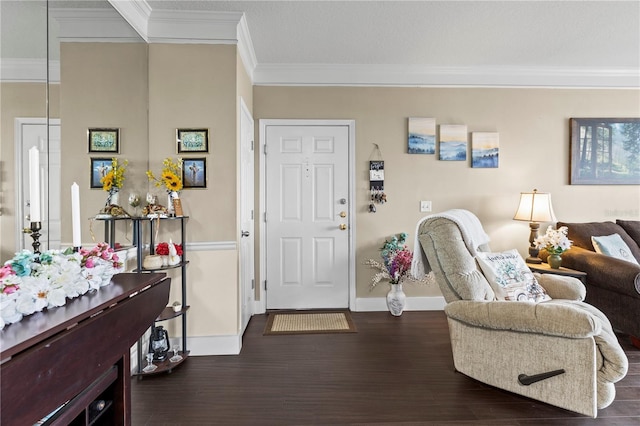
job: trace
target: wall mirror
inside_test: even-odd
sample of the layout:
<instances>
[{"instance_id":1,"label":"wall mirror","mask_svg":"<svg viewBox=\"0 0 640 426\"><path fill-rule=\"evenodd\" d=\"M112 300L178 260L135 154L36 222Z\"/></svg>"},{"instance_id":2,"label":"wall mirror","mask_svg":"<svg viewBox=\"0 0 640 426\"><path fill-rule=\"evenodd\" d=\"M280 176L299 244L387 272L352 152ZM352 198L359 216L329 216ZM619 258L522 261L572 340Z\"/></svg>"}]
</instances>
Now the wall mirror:
<instances>
[{"instance_id":1,"label":"wall mirror","mask_svg":"<svg viewBox=\"0 0 640 426\"><path fill-rule=\"evenodd\" d=\"M22 248L31 249L32 239L21 231L30 225L29 150L34 145L40 150L41 235L41 250L60 248L64 244L63 227L70 226L70 221L61 216L70 210L62 207L60 200L69 192L61 177L65 162L62 154L62 138L66 137L64 131L65 117L61 115L61 103L74 100L62 99L64 92L61 88L61 42L113 42L104 27L93 23L120 20L119 25L128 25L107 0L56 1L38 0L1 0L0 5L0 134L1 138L0 155L0 259L5 260ZM88 172L77 167L77 174ZM101 18L108 15L108 21Z\"/></svg>"}]
</instances>

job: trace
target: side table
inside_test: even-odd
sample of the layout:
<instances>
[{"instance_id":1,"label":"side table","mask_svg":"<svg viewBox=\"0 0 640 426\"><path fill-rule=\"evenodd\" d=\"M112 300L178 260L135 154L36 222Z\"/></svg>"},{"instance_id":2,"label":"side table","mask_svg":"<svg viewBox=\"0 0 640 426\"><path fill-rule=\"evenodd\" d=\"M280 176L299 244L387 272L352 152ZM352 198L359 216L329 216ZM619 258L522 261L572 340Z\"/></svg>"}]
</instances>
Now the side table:
<instances>
[{"instance_id":1,"label":"side table","mask_svg":"<svg viewBox=\"0 0 640 426\"><path fill-rule=\"evenodd\" d=\"M586 284L587 273L580 271L567 268L563 267L557 268L552 268L546 263L542 263L540 264L527 264L527 265L531 271L543 274L547 273L577 278L581 280L583 284Z\"/></svg>"}]
</instances>

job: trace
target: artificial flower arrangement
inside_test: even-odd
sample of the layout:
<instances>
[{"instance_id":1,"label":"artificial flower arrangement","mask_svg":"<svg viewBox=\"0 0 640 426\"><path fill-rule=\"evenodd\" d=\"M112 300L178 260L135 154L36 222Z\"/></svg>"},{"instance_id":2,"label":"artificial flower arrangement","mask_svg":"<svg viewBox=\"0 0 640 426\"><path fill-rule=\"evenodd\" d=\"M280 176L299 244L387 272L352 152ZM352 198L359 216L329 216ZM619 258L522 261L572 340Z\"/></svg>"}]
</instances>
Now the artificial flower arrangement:
<instances>
[{"instance_id":1,"label":"artificial flower arrangement","mask_svg":"<svg viewBox=\"0 0 640 426\"><path fill-rule=\"evenodd\" d=\"M561 254L567 250L572 246L572 241L567 238L568 228L565 226L555 229L550 225L547 229L545 234L536 238L534 241L534 245L539 249L545 249L550 254Z\"/></svg>"},{"instance_id":2,"label":"artificial flower arrangement","mask_svg":"<svg viewBox=\"0 0 640 426\"><path fill-rule=\"evenodd\" d=\"M121 163L114 156L111 163L111 168L108 173L99 180L103 185L103 190L108 192L108 197L104 207L100 213L111 216L129 216L122 207L119 206L117 194L124 184L126 167L129 161L125 160Z\"/></svg>"},{"instance_id":3,"label":"artificial flower arrangement","mask_svg":"<svg viewBox=\"0 0 640 426\"><path fill-rule=\"evenodd\" d=\"M146 173L150 181L154 181L155 187L164 187L168 193L180 191L183 187L182 178L182 159L174 161L170 158L165 158L163 161L163 167L161 171L161 175L159 178L154 175L152 171L148 170Z\"/></svg>"},{"instance_id":4,"label":"artificial flower arrangement","mask_svg":"<svg viewBox=\"0 0 640 426\"><path fill-rule=\"evenodd\" d=\"M117 158L113 157L112 160L111 169L105 176L100 179L100 181L103 185L103 190L109 192L110 196L119 191L122 187L124 183L125 177L126 166L128 165L128 161L126 160L121 164L119 163Z\"/></svg>"},{"instance_id":5,"label":"artificial flower arrangement","mask_svg":"<svg viewBox=\"0 0 640 426\"><path fill-rule=\"evenodd\" d=\"M405 279L410 278L415 281L422 281L426 282L426 280L418 280L410 274L413 255L406 244L407 233L401 233L392 237L391 240L386 240L380 250L380 254L383 261L382 263L372 259L368 259L365 264L378 269L380 271L372 277L370 288L371 290L383 279L387 280L392 284L402 284Z\"/></svg>"},{"instance_id":6,"label":"artificial flower arrangement","mask_svg":"<svg viewBox=\"0 0 640 426\"><path fill-rule=\"evenodd\" d=\"M183 250L181 244L174 244L171 240L168 242L162 242L157 244L155 248L155 253L158 255L165 256L166 261L166 265L176 265L180 263L182 259Z\"/></svg>"},{"instance_id":7,"label":"artificial flower arrangement","mask_svg":"<svg viewBox=\"0 0 640 426\"><path fill-rule=\"evenodd\" d=\"M7 325L20 321L23 317L46 309L65 305L67 299L72 299L109 284L113 275L123 271L123 265L114 251L107 243L100 243L91 249L81 249L76 253L70 248L64 251L56 250L48 250L37 255L27 250L18 253L0 268L0 330Z\"/></svg>"}]
</instances>

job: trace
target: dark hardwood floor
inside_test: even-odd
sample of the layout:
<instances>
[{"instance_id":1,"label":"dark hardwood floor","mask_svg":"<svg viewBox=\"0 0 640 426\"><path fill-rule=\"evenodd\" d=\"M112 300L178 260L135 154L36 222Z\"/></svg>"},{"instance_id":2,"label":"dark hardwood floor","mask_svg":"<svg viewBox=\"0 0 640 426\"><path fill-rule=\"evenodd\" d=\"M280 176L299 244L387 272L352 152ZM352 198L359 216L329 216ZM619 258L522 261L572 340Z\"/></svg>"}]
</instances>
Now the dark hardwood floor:
<instances>
[{"instance_id":1,"label":"dark hardwood floor","mask_svg":"<svg viewBox=\"0 0 640 426\"><path fill-rule=\"evenodd\" d=\"M262 336L266 315L254 315L245 334L242 353L236 356L192 357L170 374L132 379L132 425L438 425L612 425L640 425L640 351L621 339L630 362L629 375L616 385L617 395L612 405L598 413L596 420L485 385L454 371L446 321L443 311L430 312L406 312L398 319L386 312L352 313L358 333L270 336Z\"/></svg>"}]
</instances>

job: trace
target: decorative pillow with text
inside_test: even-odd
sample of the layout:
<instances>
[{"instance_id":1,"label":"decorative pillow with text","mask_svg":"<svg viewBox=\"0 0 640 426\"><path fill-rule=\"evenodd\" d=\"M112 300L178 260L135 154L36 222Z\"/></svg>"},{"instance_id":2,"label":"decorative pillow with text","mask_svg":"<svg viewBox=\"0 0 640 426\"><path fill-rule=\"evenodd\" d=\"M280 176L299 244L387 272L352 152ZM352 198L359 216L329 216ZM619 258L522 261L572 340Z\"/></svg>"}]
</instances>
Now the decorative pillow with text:
<instances>
[{"instance_id":1,"label":"decorative pillow with text","mask_svg":"<svg viewBox=\"0 0 640 426\"><path fill-rule=\"evenodd\" d=\"M624 241L619 234L611 234L613 235L603 236L591 237L592 243L595 250L598 253L613 257L633 263L638 265L638 262L633 255L628 245Z\"/></svg>"},{"instance_id":2,"label":"decorative pillow with text","mask_svg":"<svg viewBox=\"0 0 640 426\"><path fill-rule=\"evenodd\" d=\"M497 253L488 253L478 252L476 258L484 274L495 293L498 300L515 301L541 302L551 300L551 298L539 284L519 253L515 248L508 251Z\"/></svg>"}]
</instances>

